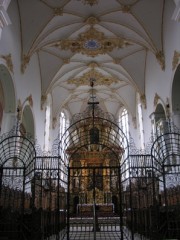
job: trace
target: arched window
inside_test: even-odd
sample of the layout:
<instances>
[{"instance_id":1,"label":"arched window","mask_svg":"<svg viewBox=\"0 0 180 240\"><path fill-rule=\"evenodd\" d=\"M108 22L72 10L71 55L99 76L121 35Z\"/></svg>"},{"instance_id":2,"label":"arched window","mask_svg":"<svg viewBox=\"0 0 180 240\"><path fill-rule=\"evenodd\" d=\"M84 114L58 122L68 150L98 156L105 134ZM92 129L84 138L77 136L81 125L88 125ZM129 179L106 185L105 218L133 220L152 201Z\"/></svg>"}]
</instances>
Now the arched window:
<instances>
[{"instance_id":1,"label":"arched window","mask_svg":"<svg viewBox=\"0 0 180 240\"><path fill-rule=\"evenodd\" d=\"M119 118L119 126L120 128L126 136L128 141L129 139L129 123L128 112L126 108L122 108L120 111ZM125 163L123 158L125 157L123 155L121 161L124 162L124 167L124 171L125 169L127 170L129 168L129 164L127 160ZM123 177L126 178L128 177L128 172L129 171L125 171L125 175L124 173Z\"/></svg>"},{"instance_id":2,"label":"arched window","mask_svg":"<svg viewBox=\"0 0 180 240\"><path fill-rule=\"evenodd\" d=\"M68 113L64 110L62 111L61 112L59 116L59 128L60 140L61 140L66 131L66 130L69 126L69 122ZM63 147L61 148L65 149L66 148L68 143L68 139L66 137L63 139L66 139L66 143L65 142L63 143L62 144ZM67 137L69 136L67 132ZM66 144L66 146L64 145Z\"/></svg>"},{"instance_id":3,"label":"arched window","mask_svg":"<svg viewBox=\"0 0 180 240\"><path fill-rule=\"evenodd\" d=\"M12 130L13 125L16 124L17 119L16 116L16 101L14 84L10 73L9 71L4 65L0 64L0 92L1 116L1 132L4 133L10 131L11 128ZM5 115L2 113L6 113Z\"/></svg>"},{"instance_id":4,"label":"arched window","mask_svg":"<svg viewBox=\"0 0 180 240\"><path fill-rule=\"evenodd\" d=\"M60 166L60 173L61 185L62 187L66 187L66 185L64 184L67 180L67 175L65 174L66 170L65 164L66 166L67 164L67 162L64 162L68 159L65 156L65 151L68 146L68 141L69 143L68 137L69 135L67 131L66 130L69 126L69 121L67 112L64 111L64 110L60 112L59 119L59 132L60 142L62 139L61 147L62 145L61 151L60 149L61 153L62 160ZM66 132L66 137L65 135Z\"/></svg>"},{"instance_id":5,"label":"arched window","mask_svg":"<svg viewBox=\"0 0 180 240\"><path fill-rule=\"evenodd\" d=\"M60 115L60 128L59 130L60 136L61 139L64 133L65 133L66 125L66 120L64 112L61 112Z\"/></svg>"},{"instance_id":6,"label":"arched window","mask_svg":"<svg viewBox=\"0 0 180 240\"><path fill-rule=\"evenodd\" d=\"M34 120L32 111L29 105L26 105L23 110L22 117L22 121L20 127L21 134L24 135L27 133L29 135L33 138L34 138L35 134Z\"/></svg>"},{"instance_id":7,"label":"arched window","mask_svg":"<svg viewBox=\"0 0 180 240\"><path fill-rule=\"evenodd\" d=\"M119 126L125 135L126 135L127 139L129 139L129 129L128 114L127 109L123 108L121 112L120 110L119 119Z\"/></svg>"},{"instance_id":8,"label":"arched window","mask_svg":"<svg viewBox=\"0 0 180 240\"><path fill-rule=\"evenodd\" d=\"M140 99L140 95L138 93L137 98L137 108L138 122L139 126L140 138L141 148L144 149L144 132L143 123L142 108L142 104Z\"/></svg>"},{"instance_id":9,"label":"arched window","mask_svg":"<svg viewBox=\"0 0 180 240\"><path fill-rule=\"evenodd\" d=\"M62 140L61 147L62 145L61 152L62 157L64 153L66 148L67 148L68 144L68 135L69 136L67 132L66 134L67 136L64 136L65 133L67 128L69 127L69 119L67 118L67 114L65 114L65 111L61 111L60 115L59 116L59 135L60 141ZM63 138L63 140L61 139Z\"/></svg>"},{"instance_id":10,"label":"arched window","mask_svg":"<svg viewBox=\"0 0 180 240\"><path fill-rule=\"evenodd\" d=\"M156 108L154 115L156 116L154 116L155 118L155 133L156 135L160 135L164 134L167 130L168 128L168 124L166 120L166 117L164 109L161 103L159 103Z\"/></svg>"},{"instance_id":11,"label":"arched window","mask_svg":"<svg viewBox=\"0 0 180 240\"><path fill-rule=\"evenodd\" d=\"M45 139L44 150L48 152L49 151L50 143L49 145L50 141L50 124L51 120L50 122L51 118L51 101L50 96L48 96L47 101L47 103L45 111Z\"/></svg>"}]
</instances>

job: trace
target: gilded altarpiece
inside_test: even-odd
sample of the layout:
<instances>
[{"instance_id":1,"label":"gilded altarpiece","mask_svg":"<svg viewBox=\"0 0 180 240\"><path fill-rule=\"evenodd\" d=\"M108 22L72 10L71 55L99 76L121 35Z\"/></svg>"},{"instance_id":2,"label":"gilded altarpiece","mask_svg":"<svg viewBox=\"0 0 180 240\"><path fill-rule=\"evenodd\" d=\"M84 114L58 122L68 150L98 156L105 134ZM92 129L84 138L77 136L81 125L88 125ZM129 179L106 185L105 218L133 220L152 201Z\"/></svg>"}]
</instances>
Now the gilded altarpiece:
<instances>
[{"instance_id":1,"label":"gilded altarpiece","mask_svg":"<svg viewBox=\"0 0 180 240\"><path fill-rule=\"evenodd\" d=\"M78 150L77 149L76 153L71 155L72 149L68 149L67 152L71 156L70 163L70 194L71 210L75 213L79 213L80 209L86 212L92 212L92 206L94 203L99 206L102 211L106 211L113 212L117 207L113 205L119 202L119 191L120 193L119 184L120 180L119 169L119 158L122 154L123 150L114 146L112 141L110 141L108 146L98 143L105 143L106 139L105 136L109 134L109 129L106 129L103 125L103 130L104 138L102 134L102 126L96 126L94 131L92 127L87 125L83 126L85 128L89 128L89 131L85 131L90 134L83 140L91 144L86 144ZM81 127L77 130L76 128L76 134L82 134ZM94 136L91 135L93 131ZM112 136L111 136L113 141L113 136ZM76 146L78 146L78 141ZM116 199L114 203L114 199Z\"/></svg>"}]
</instances>

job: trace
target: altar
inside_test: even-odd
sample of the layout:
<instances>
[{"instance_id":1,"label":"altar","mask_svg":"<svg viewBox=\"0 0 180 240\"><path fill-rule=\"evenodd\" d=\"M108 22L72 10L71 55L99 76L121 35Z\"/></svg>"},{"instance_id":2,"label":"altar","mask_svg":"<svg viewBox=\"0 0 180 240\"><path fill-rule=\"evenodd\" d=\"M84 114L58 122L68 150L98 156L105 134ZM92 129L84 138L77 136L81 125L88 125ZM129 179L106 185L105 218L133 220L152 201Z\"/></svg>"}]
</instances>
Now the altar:
<instances>
[{"instance_id":1,"label":"altar","mask_svg":"<svg viewBox=\"0 0 180 240\"><path fill-rule=\"evenodd\" d=\"M104 203L100 204L99 203L94 206L96 206L96 210L97 214L101 216L105 216L112 215L114 212L114 204L112 203L102 204ZM77 207L77 213L78 215L87 216L93 216L94 208L93 210L94 205L92 204L78 204Z\"/></svg>"}]
</instances>

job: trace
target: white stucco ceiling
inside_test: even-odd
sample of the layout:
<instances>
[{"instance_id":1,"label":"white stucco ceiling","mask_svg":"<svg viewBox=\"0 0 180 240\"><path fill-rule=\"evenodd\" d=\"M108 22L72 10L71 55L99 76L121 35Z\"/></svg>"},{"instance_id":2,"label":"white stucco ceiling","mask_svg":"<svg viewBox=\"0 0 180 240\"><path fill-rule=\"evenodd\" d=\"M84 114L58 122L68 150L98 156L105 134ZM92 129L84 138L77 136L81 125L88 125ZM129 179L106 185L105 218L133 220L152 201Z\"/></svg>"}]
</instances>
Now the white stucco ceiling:
<instances>
[{"instance_id":1,"label":"white stucco ceiling","mask_svg":"<svg viewBox=\"0 0 180 240\"><path fill-rule=\"evenodd\" d=\"M53 99L53 115L55 116L63 106L73 114L83 110L89 98L91 89L89 80L81 82L89 71L94 71L98 73L103 80L99 83L95 76L95 84L94 86L96 95L105 110L115 115L121 105L125 105L134 115L133 110L135 105L136 90L143 96L145 91L146 61L148 50L157 58L157 63L163 65L162 58L162 32L163 0L99 0L99 4L91 6L86 5L80 0L18 0L20 12L22 31L23 54L29 62L34 54L38 55L42 81L42 95L51 94ZM89 38L88 40L92 40L91 44L96 44L95 48L99 50L99 43L102 48L102 41L112 39L123 41L124 45L120 46L115 45L111 50L107 51L103 50L97 54L92 55L95 52L94 46L87 45L87 40L83 39L82 35L87 33L91 28L102 36L99 39L94 36ZM84 41L83 46L77 51L72 49L73 44L62 48L62 42L74 41L78 42L80 38ZM24 61L24 72L27 66L26 61ZM111 79L110 84L107 79Z\"/></svg>"}]
</instances>

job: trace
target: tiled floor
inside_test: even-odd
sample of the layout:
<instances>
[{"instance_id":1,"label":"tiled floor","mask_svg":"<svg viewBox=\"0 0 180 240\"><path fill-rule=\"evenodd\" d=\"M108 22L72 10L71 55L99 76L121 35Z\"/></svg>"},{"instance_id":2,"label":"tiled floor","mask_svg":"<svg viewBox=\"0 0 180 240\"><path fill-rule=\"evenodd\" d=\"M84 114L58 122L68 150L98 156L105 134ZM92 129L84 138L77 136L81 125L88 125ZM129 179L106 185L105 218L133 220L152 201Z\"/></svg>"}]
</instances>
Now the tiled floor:
<instances>
[{"instance_id":1,"label":"tiled floor","mask_svg":"<svg viewBox=\"0 0 180 240\"><path fill-rule=\"evenodd\" d=\"M82 228L78 227L80 228L76 228L76 232L74 228L73 227L73 232L71 228L70 229L69 235L68 239L66 234L61 234L61 236L59 236L58 240L96 240L132 240L131 232L126 228L124 226L123 231L123 239L121 237L120 227L119 230L116 226L116 231L107 231L109 230L104 231L102 230L95 233L91 230L92 231L86 231L82 230ZM137 234L134 235L134 240L148 240L148 239L142 236L140 236ZM49 238L46 240L57 240L57 238L53 237Z\"/></svg>"},{"instance_id":2,"label":"tiled floor","mask_svg":"<svg viewBox=\"0 0 180 240\"><path fill-rule=\"evenodd\" d=\"M131 240L132 238L130 231L124 228L123 231L123 239L121 238L121 234L119 230L115 231L107 232L109 231L102 231L96 232L94 235L94 232L70 232L69 237L70 240L105 240L120 240L118 239L125 240ZM134 240L148 240L148 239L142 236L140 236L137 234L134 235Z\"/></svg>"},{"instance_id":3,"label":"tiled floor","mask_svg":"<svg viewBox=\"0 0 180 240\"><path fill-rule=\"evenodd\" d=\"M70 219L69 226L69 234L68 238L67 235L65 231L60 233L60 234L59 238L48 238L47 240L77 240L132 240L132 235L128 228L124 227L123 228L123 238L122 238L120 226L120 221L119 217L110 217L108 218L98 218L98 223L96 226L96 230L99 228L99 231L94 231L96 232L93 231L94 221L92 218L74 218ZM148 240L148 239L144 237L137 234L134 235L134 240Z\"/></svg>"}]
</instances>

